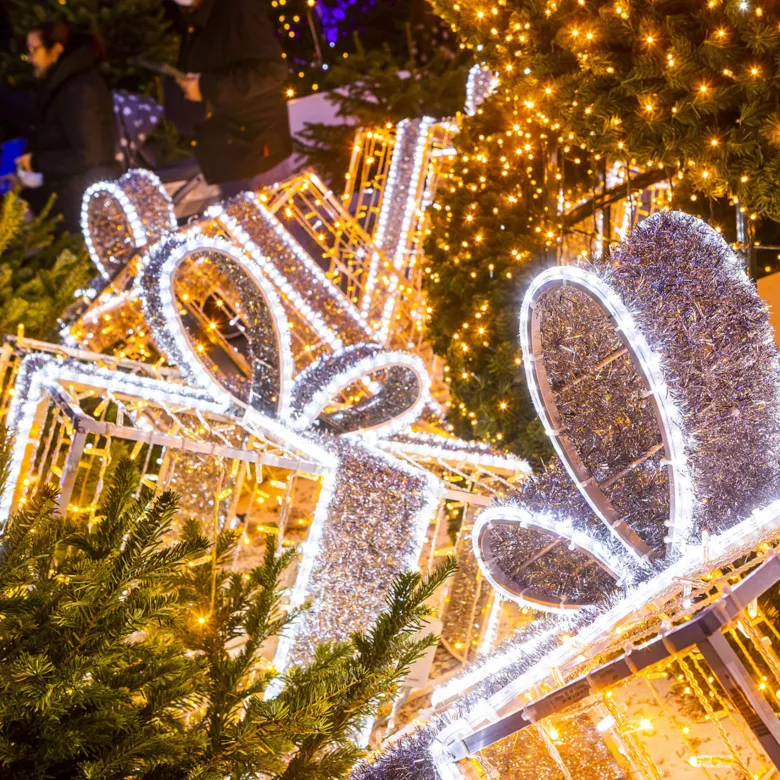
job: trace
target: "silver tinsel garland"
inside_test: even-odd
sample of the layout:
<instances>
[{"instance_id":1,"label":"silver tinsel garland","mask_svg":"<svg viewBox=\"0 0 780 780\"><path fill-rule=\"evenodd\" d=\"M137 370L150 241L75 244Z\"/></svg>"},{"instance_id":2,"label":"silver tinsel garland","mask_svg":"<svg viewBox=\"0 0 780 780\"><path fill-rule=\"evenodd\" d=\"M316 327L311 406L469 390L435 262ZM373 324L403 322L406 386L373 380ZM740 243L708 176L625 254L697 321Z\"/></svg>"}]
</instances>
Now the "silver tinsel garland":
<instances>
[{"instance_id":1,"label":"silver tinsel garland","mask_svg":"<svg viewBox=\"0 0 780 780\"><path fill-rule=\"evenodd\" d=\"M486 572L509 596L522 600L524 593L549 592L548 607L599 602L599 590L582 577L585 553L574 544L564 552L572 528L610 549L634 582L643 580L699 543L702 532L719 533L778 496L780 484L775 467L780 449L780 377L777 354L765 307L731 250L715 232L697 219L678 213L660 213L643 222L613 256L578 269L553 269L543 274L524 304L528 337L525 356L528 377L539 412L556 441L566 469L557 467L508 505L505 519L494 509L476 544ZM548 547L553 529L518 528L515 506L556 518L562 542L538 560L533 557ZM593 579L603 586L610 582L599 575Z\"/></svg>"},{"instance_id":2,"label":"silver tinsel garland","mask_svg":"<svg viewBox=\"0 0 780 780\"><path fill-rule=\"evenodd\" d=\"M171 200L155 175L143 169L132 169L115 182L100 182L89 187L83 197L81 216L81 226L91 258L106 280L126 265L137 249L153 243L163 237L168 231L176 229L176 220Z\"/></svg>"}]
</instances>

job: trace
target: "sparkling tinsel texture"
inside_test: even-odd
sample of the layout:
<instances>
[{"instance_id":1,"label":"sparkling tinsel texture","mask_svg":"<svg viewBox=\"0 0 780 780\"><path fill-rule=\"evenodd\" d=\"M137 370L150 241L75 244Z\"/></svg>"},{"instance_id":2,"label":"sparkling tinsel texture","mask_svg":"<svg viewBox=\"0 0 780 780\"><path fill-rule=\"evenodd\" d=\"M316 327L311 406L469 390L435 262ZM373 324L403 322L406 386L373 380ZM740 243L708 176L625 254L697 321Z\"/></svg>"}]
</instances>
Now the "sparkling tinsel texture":
<instances>
[{"instance_id":1,"label":"sparkling tinsel texture","mask_svg":"<svg viewBox=\"0 0 780 780\"><path fill-rule=\"evenodd\" d=\"M104 278L108 279L120 270L134 254L137 249L160 239L169 231L177 227L172 201L156 176L150 172L142 169L132 169L115 182L99 182L88 188L83 197L81 219L82 229L91 258Z\"/></svg>"},{"instance_id":2,"label":"sparkling tinsel texture","mask_svg":"<svg viewBox=\"0 0 780 780\"><path fill-rule=\"evenodd\" d=\"M521 337L528 381L534 402L563 463L502 509L492 508L475 530L475 550L488 577L510 597L521 601L526 593L548 593L550 609L596 602L612 590L609 579L582 577L595 560L614 575L617 566L627 582L641 581L700 542L704 532L715 534L731 527L779 495L780 485L775 466L780 448L780 371L766 308L735 255L717 233L694 217L668 211L644 220L614 254L587 265L559 267L543 272L528 290L521 314ZM553 569L540 580L538 566L550 557ZM570 495L575 487L582 500Z\"/></svg>"},{"instance_id":3,"label":"sparkling tinsel texture","mask_svg":"<svg viewBox=\"0 0 780 780\"><path fill-rule=\"evenodd\" d=\"M183 237L172 236L154 246L144 258L142 272L137 281L146 317L154 337L163 352L196 385L211 387L228 402L233 397L263 413L284 412L291 379L292 365L289 331L285 326L281 304L273 288L251 258L226 242L193 233ZM228 333L228 351L213 346L208 338L209 325L199 322L183 304L191 293L179 293L176 283L181 270L189 270L192 278L202 280L215 289L226 288L232 291L232 304L229 313L224 305L220 315L226 319L225 327L235 329Z\"/></svg>"},{"instance_id":4,"label":"sparkling tinsel texture","mask_svg":"<svg viewBox=\"0 0 780 780\"><path fill-rule=\"evenodd\" d=\"M715 534L778 496L777 460L780 449L780 374L777 351L766 307L744 272L743 265L719 234L694 217L674 212L657 214L640 224L610 262L595 268L625 302L661 362L661 367L673 401L681 413L685 447L695 494L693 540L698 540L704 530Z\"/></svg>"}]
</instances>

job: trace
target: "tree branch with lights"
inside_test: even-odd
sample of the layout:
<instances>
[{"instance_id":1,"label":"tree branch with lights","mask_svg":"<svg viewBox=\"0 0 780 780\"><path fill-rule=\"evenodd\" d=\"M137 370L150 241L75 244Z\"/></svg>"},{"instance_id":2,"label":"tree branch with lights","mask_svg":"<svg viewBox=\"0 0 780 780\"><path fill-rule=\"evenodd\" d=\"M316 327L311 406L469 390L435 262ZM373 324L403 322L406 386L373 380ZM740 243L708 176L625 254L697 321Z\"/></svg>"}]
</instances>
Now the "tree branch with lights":
<instances>
[{"instance_id":1,"label":"tree branch with lights","mask_svg":"<svg viewBox=\"0 0 780 780\"><path fill-rule=\"evenodd\" d=\"M300 612L283 608L280 580L295 551L276 557L272 540L258 566L244 573L228 571L239 534L225 529L210 542L196 520L177 519L177 496L168 490L154 497L139 485L132 463L122 461L90 526L59 514L57 489L46 485L10 521L0 549L0 765L13 778L142 777L152 780L179 780L183 778L318 777L343 778L365 751L354 744L360 727L395 696L410 664L439 638L417 634L432 612L426 601L455 568L450 560L426 577L416 573L400 574L374 627L343 642L319 646L312 663L288 670L283 680L263 655L264 645L286 629ZM7 474L8 443L1 443L0 472ZM264 696L272 683L278 683L276 699Z\"/></svg>"}]
</instances>

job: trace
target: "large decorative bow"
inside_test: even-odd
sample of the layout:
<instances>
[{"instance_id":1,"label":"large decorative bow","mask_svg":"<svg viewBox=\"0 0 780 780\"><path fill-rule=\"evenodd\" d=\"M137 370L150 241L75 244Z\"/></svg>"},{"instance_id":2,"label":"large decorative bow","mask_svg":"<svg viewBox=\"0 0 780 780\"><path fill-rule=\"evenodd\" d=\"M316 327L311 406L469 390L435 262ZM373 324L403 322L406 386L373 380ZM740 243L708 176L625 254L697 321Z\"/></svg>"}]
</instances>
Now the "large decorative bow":
<instances>
[{"instance_id":1,"label":"large decorative bow","mask_svg":"<svg viewBox=\"0 0 780 780\"><path fill-rule=\"evenodd\" d=\"M644 220L615 254L587 266L558 266L541 273L527 290L520 317L520 334L528 386L536 408L561 463L530 486L514 501L485 510L474 529L474 548L486 576L510 598L552 611L595 604L618 588L648 580L652 574L702 552L702 545L710 544L712 558L740 541L729 535L739 522L780 496L777 462L780 451L780 369L766 310L737 257L717 233L696 218L668 211Z\"/></svg>"}]
</instances>

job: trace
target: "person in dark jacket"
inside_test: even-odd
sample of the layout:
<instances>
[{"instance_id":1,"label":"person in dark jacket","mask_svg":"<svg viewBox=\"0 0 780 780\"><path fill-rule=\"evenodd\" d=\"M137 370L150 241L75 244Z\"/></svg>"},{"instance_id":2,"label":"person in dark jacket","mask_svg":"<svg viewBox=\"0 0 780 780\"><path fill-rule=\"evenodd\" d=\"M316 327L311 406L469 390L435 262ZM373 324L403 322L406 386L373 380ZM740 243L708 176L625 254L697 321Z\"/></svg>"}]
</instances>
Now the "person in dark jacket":
<instances>
[{"instance_id":1,"label":"person in dark jacket","mask_svg":"<svg viewBox=\"0 0 780 780\"><path fill-rule=\"evenodd\" d=\"M194 127L195 154L208 183L222 185L223 194L227 195L254 186L260 176L289 157L292 147L284 85L288 76L288 70L264 4L256 0L175 0L182 8L184 26L178 66L187 76L178 81L184 98L192 103L203 103L203 115ZM166 108L175 110L168 101Z\"/></svg>"},{"instance_id":2,"label":"person in dark jacket","mask_svg":"<svg viewBox=\"0 0 780 780\"><path fill-rule=\"evenodd\" d=\"M57 195L55 210L64 217L63 228L72 232L79 231L82 194L89 184L104 178L114 178L119 172L116 156L116 126L111 93L96 67L100 55L98 42L93 36L77 34L64 22L47 22L27 34L28 59L40 84L36 99L36 119L29 145L31 151L16 160L18 175L26 189L22 193L35 212L43 207L52 193Z\"/></svg>"}]
</instances>

